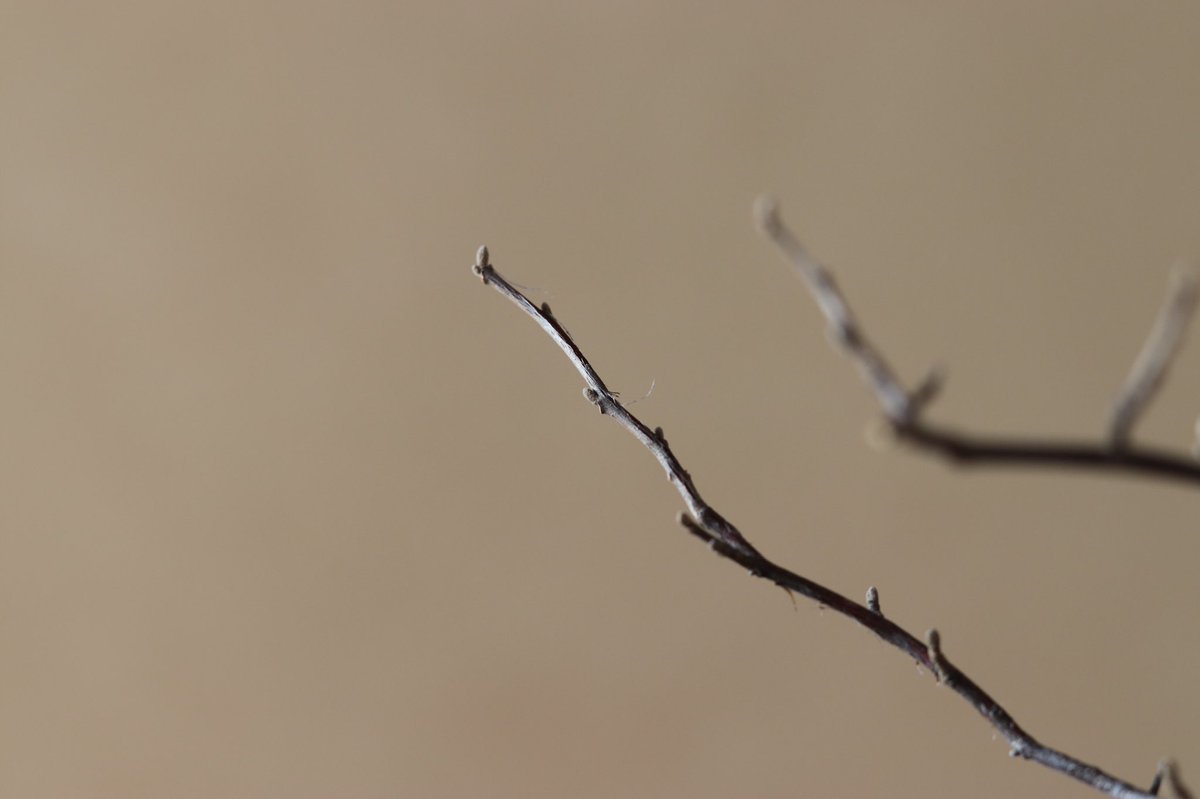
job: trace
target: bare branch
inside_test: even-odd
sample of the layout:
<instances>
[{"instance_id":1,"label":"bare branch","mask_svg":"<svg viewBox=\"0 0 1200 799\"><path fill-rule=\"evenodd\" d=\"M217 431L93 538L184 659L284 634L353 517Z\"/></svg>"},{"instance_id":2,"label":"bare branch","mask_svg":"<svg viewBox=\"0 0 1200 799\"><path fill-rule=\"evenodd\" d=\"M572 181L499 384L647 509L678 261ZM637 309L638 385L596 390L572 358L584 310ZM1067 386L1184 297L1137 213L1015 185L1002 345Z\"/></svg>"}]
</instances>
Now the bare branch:
<instances>
[{"instance_id":1,"label":"bare branch","mask_svg":"<svg viewBox=\"0 0 1200 799\"><path fill-rule=\"evenodd\" d=\"M1038 762L1119 799L1148 799L1152 794L1077 759L1039 743L1016 723L1008 712L944 656L937 631L931 631L925 643L880 613L877 591L871 588L866 607L824 586L773 563L752 546L734 526L702 500L689 475L672 453L660 428L651 429L628 411L607 387L559 322L544 309L537 307L495 271L488 260L486 249L482 248L472 271L535 320L564 352L586 382L585 398L637 438L656 457L681 495L691 514L681 513L677 521L719 555L747 569L752 576L763 578L790 592L797 593L857 622L932 672L936 679L970 703L1009 742L1011 754ZM890 374L885 368L879 374Z\"/></svg>"},{"instance_id":2,"label":"bare branch","mask_svg":"<svg viewBox=\"0 0 1200 799\"><path fill-rule=\"evenodd\" d=\"M829 324L831 336L855 363L874 391L888 418L899 425L909 422L916 408L912 398L895 376L894 372L881 355L865 337L831 274L812 258L802 244L780 220L775 201L761 197L755 206L756 221L761 231L776 243L805 282Z\"/></svg>"},{"instance_id":3,"label":"bare branch","mask_svg":"<svg viewBox=\"0 0 1200 799\"><path fill-rule=\"evenodd\" d=\"M830 326L837 331L840 347L863 373L899 440L961 466L987 465L1118 472L1200 484L1200 463L1191 457L1127 443L1128 431L1156 389L1176 349L1198 294L1195 277L1186 279L1172 291L1171 298L1130 378L1116 414L1109 441L1064 441L983 436L958 432L926 421L920 411L937 395L943 381L936 369L915 391L907 392L877 349L870 345L829 273L812 259L794 234L781 220L775 202L761 198L754 207L758 227L777 247L804 280ZM1197 449L1200 453L1200 422L1197 426Z\"/></svg>"},{"instance_id":4,"label":"bare branch","mask_svg":"<svg viewBox=\"0 0 1200 799\"><path fill-rule=\"evenodd\" d=\"M1132 428L1163 382L1170 365L1180 349L1185 332L1195 310L1198 294L1197 278L1194 272L1177 269L1172 275L1167 298L1148 337L1134 363L1113 407L1110 424L1110 440L1114 448L1127 447Z\"/></svg>"}]
</instances>

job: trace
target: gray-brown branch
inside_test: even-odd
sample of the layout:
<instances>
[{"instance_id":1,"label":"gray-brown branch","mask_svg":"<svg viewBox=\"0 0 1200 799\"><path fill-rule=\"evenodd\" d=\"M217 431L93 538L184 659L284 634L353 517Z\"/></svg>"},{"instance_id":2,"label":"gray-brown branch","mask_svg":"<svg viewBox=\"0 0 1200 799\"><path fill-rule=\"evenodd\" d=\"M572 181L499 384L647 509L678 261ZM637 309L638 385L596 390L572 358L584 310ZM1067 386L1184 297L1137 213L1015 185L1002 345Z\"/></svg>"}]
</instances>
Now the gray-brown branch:
<instances>
[{"instance_id":1,"label":"gray-brown branch","mask_svg":"<svg viewBox=\"0 0 1200 799\"><path fill-rule=\"evenodd\" d=\"M976 709L1008 741L1011 755L1029 759L1072 777L1118 799L1150 799L1165 775L1183 798L1176 773L1167 766L1161 766L1152 791L1144 790L1064 753L1041 744L1026 732L994 699L945 657L936 630L930 630L924 642L883 615L880 608L878 593L872 586L864 606L833 590L773 563L752 546L736 527L704 501L691 478L672 451L661 428L651 429L626 409L606 385L547 305L536 306L494 270L485 247L480 247L472 272L536 321L565 354L586 382L585 398L639 440L655 456L684 500L689 512L680 514L679 522L696 537L707 543L714 552L784 589L806 597L857 622L928 669L939 682L953 690Z\"/></svg>"},{"instance_id":2,"label":"gray-brown branch","mask_svg":"<svg viewBox=\"0 0 1200 799\"><path fill-rule=\"evenodd\" d=\"M1165 306L1115 404L1108 440L1076 441L1015 438L964 433L926 421L922 412L941 386L941 375L934 373L912 392L905 388L880 352L870 343L831 274L815 260L781 219L774 202L764 197L756 203L755 214L760 231L773 242L803 280L828 323L833 339L865 377L898 440L962 466L985 465L1101 471L1141 475L1161 479L1200 483L1200 462L1191 457L1128 442L1131 430L1163 380L1196 303L1196 280L1183 273L1174 281Z\"/></svg>"}]
</instances>

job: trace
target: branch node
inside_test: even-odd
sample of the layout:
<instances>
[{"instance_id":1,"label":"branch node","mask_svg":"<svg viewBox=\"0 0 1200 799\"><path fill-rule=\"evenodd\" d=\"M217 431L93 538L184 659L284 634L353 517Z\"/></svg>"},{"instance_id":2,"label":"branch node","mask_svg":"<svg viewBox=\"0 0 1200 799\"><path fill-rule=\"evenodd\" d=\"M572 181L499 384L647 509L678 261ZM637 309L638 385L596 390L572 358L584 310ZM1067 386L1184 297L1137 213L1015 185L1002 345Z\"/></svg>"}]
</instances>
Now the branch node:
<instances>
[{"instance_id":1,"label":"branch node","mask_svg":"<svg viewBox=\"0 0 1200 799\"><path fill-rule=\"evenodd\" d=\"M1152 795L1157 795L1161 786L1164 782L1168 784L1177 799L1192 799L1193 795L1189 788L1182 782L1177 764L1171 758L1164 758L1159 764L1154 778L1148 791Z\"/></svg>"},{"instance_id":2,"label":"branch node","mask_svg":"<svg viewBox=\"0 0 1200 799\"><path fill-rule=\"evenodd\" d=\"M1147 791L1151 795L1157 796L1159 792L1164 775L1167 760L1164 759L1159 762L1154 776Z\"/></svg>"},{"instance_id":3,"label":"branch node","mask_svg":"<svg viewBox=\"0 0 1200 799\"><path fill-rule=\"evenodd\" d=\"M881 616L883 615L881 609L878 590L875 586L871 586L867 589L866 596L866 602L869 609L874 613Z\"/></svg>"},{"instance_id":4,"label":"branch node","mask_svg":"<svg viewBox=\"0 0 1200 799\"><path fill-rule=\"evenodd\" d=\"M909 396L910 408L910 416L907 422L911 424L924 407L933 401L941 392L944 386L947 375L944 367L940 365L933 365L922 380Z\"/></svg>"}]
</instances>

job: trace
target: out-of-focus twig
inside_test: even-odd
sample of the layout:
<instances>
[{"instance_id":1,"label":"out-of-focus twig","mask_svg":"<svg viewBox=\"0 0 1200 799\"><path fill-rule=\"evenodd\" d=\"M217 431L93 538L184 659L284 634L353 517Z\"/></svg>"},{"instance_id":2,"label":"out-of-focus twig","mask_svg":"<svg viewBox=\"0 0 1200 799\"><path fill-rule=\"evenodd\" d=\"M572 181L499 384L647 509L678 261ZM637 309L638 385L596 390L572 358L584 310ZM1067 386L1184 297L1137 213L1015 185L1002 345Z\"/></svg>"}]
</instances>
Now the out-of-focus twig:
<instances>
[{"instance_id":1,"label":"out-of-focus twig","mask_svg":"<svg viewBox=\"0 0 1200 799\"><path fill-rule=\"evenodd\" d=\"M753 576L763 578L788 591L797 593L857 622L928 669L938 681L966 700L1009 742L1010 754L1038 762L1118 799L1149 799L1153 793L1121 780L1096 767L1044 745L1027 733L998 702L948 660L941 648L940 636L932 629L924 642L882 614L878 591L872 586L868 593L866 607L837 592L778 565L765 557L729 522L701 498L691 478L671 450L661 428L651 429L626 409L604 383L573 340L546 305L537 307L494 270L486 248L480 247L472 272L536 321L565 354L586 382L585 398L639 440L655 456L682 497L690 513L681 513L677 521L719 555L742 566ZM885 388L891 371L877 358L878 376ZM857 338L859 348L869 346ZM838 296L835 289L826 299Z\"/></svg>"},{"instance_id":2,"label":"out-of-focus twig","mask_svg":"<svg viewBox=\"0 0 1200 799\"><path fill-rule=\"evenodd\" d=\"M816 262L781 218L775 201L762 197L755 203L755 218L761 232L774 243L803 280L831 328L832 337L863 374L899 440L959 465L985 465L1117 472L1200 484L1200 464L1194 458L1128 442L1129 431L1157 389L1178 346L1199 293L1194 276L1178 279L1116 406L1108 441L1067 441L980 435L961 432L927 421L922 412L941 387L941 374L934 371L916 390L907 391L878 350L869 342L829 272ZM1196 430L1200 441L1200 423Z\"/></svg>"},{"instance_id":3,"label":"out-of-focus twig","mask_svg":"<svg viewBox=\"0 0 1200 799\"><path fill-rule=\"evenodd\" d=\"M1172 275L1167 298L1114 404L1110 421L1110 440L1113 448L1127 448L1132 428L1163 382L1170 366L1180 348L1189 323L1194 313L1199 292L1195 273L1178 268Z\"/></svg>"},{"instance_id":4,"label":"out-of-focus twig","mask_svg":"<svg viewBox=\"0 0 1200 799\"><path fill-rule=\"evenodd\" d=\"M1179 799L1193 799L1193 794L1181 779L1177 765L1171 759L1164 759L1160 763L1157 771L1149 789L1149 793L1157 795L1161 785L1164 781L1170 786L1175 796Z\"/></svg>"}]
</instances>

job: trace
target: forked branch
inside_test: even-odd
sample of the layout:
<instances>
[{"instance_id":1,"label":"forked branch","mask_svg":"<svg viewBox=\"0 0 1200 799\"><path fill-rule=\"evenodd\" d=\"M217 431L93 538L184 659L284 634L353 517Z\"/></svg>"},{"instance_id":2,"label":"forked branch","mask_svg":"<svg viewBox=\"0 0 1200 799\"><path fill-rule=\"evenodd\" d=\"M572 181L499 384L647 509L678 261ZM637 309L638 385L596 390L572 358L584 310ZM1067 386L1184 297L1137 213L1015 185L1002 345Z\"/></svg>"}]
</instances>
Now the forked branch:
<instances>
[{"instance_id":1,"label":"forked branch","mask_svg":"<svg viewBox=\"0 0 1200 799\"><path fill-rule=\"evenodd\" d=\"M1113 408L1108 439L1094 442L1032 439L966 434L927 421L921 412L941 387L943 377L935 371L913 392L906 389L878 350L869 342L832 277L811 255L781 219L775 202L762 197L755 205L755 218L762 233L773 242L803 280L827 321L833 338L866 379L898 439L958 465L988 465L1104 471L1144 475L1156 478L1200 483L1200 462L1190 457L1131 443L1130 432L1161 384L1180 343L1196 305L1198 290L1194 273L1178 271L1163 308Z\"/></svg>"},{"instance_id":2,"label":"forked branch","mask_svg":"<svg viewBox=\"0 0 1200 799\"><path fill-rule=\"evenodd\" d=\"M936 630L929 631L924 642L882 614L877 589L869 589L865 606L767 559L728 521L704 501L691 478L672 451L661 428L649 428L622 405L614 393L610 391L546 303L536 306L493 269L486 247L480 247L472 272L536 321L566 355L585 381L584 397L638 439L655 456L684 500L689 512L680 514L679 523L721 556L788 591L802 595L838 613L856 621L930 671L938 681L966 700L1008 741L1011 754L1034 761L1079 780L1111 796L1126 799L1153 797L1164 778L1182 799L1190 799L1172 766L1162 764L1150 789L1142 789L1064 753L1041 744L1018 725L1007 711L945 656ZM887 391L896 383L887 367L858 333L844 303L834 287L823 295L832 309L849 321L842 339L866 355L859 361L873 381ZM894 410L902 419L912 412L913 396L902 392L894 395ZM815 276L826 287L834 286L825 274L816 271Z\"/></svg>"}]
</instances>

